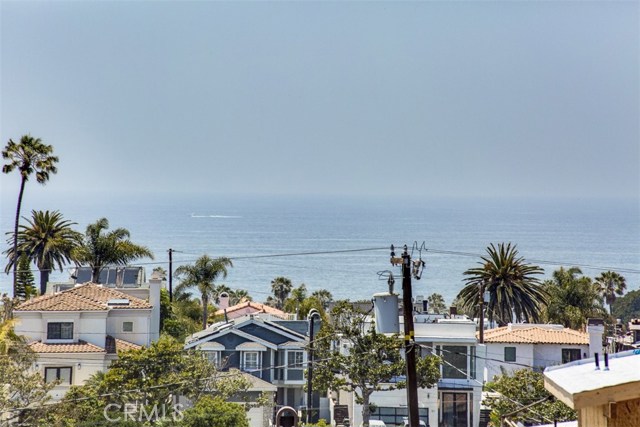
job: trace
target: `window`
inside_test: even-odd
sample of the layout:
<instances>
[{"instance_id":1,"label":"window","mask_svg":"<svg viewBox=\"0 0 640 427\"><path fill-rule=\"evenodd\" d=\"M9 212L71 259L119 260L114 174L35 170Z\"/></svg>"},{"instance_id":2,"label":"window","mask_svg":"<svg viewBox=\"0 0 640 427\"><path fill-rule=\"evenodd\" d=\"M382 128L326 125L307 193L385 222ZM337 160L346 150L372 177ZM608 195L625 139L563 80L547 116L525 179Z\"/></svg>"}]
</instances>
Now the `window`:
<instances>
[{"instance_id":1,"label":"window","mask_svg":"<svg viewBox=\"0 0 640 427\"><path fill-rule=\"evenodd\" d=\"M133 322L131 321L124 321L122 325L122 332L133 332Z\"/></svg>"},{"instance_id":2,"label":"window","mask_svg":"<svg viewBox=\"0 0 640 427\"><path fill-rule=\"evenodd\" d=\"M301 351L290 351L286 354L288 354L288 360L287 367L290 368L296 368L300 369L303 368L303 352Z\"/></svg>"},{"instance_id":3,"label":"window","mask_svg":"<svg viewBox=\"0 0 640 427\"><path fill-rule=\"evenodd\" d=\"M468 405L469 401L467 393L461 393L443 392L441 395L441 421L440 426L447 427L469 427L468 416L469 412Z\"/></svg>"},{"instance_id":4,"label":"window","mask_svg":"<svg viewBox=\"0 0 640 427\"><path fill-rule=\"evenodd\" d=\"M73 322L50 322L47 326L47 339L62 339L69 340L73 339Z\"/></svg>"},{"instance_id":5,"label":"window","mask_svg":"<svg viewBox=\"0 0 640 427\"><path fill-rule=\"evenodd\" d=\"M470 378L475 380L476 376L476 347L471 345L470 350Z\"/></svg>"},{"instance_id":6,"label":"window","mask_svg":"<svg viewBox=\"0 0 640 427\"><path fill-rule=\"evenodd\" d=\"M394 425L401 426L404 424L404 419L408 417L408 412L406 407L379 407L375 406L372 410L370 419L383 421L388 426ZM428 408L419 408L419 419L425 423L425 425L429 425L429 417Z\"/></svg>"},{"instance_id":7,"label":"window","mask_svg":"<svg viewBox=\"0 0 640 427\"><path fill-rule=\"evenodd\" d=\"M516 347L505 347L504 350L504 361L507 362L515 362L516 360Z\"/></svg>"},{"instance_id":8,"label":"window","mask_svg":"<svg viewBox=\"0 0 640 427\"><path fill-rule=\"evenodd\" d=\"M219 360L219 352L217 351L203 351L203 353L208 361L216 366L218 366Z\"/></svg>"},{"instance_id":9,"label":"window","mask_svg":"<svg viewBox=\"0 0 640 427\"><path fill-rule=\"evenodd\" d=\"M259 353L257 352L244 352L244 369L247 370L258 370L259 368Z\"/></svg>"},{"instance_id":10,"label":"window","mask_svg":"<svg viewBox=\"0 0 640 427\"><path fill-rule=\"evenodd\" d=\"M562 362L563 364L571 362L576 360L580 360L581 358L581 350L579 349L562 349Z\"/></svg>"},{"instance_id":11,"label":"window","mask_svg":"<svg viewBox=\"0 0 640 427\"><path fill-rule=\"evenodd\" d=\"M467 379L467 346L449 346L445 345L437 347L437 354L443 359L442 368L442 378L457 379Z\"/></svg>"},{"instance_id":12,"label":"window","mask_svg":"<svg viewBox=\"0 0 640 427\"><path fill-rule=\"evenodd\" d=\"M45 370L45 379L46 383L51 383L60 380L60 384L66 384L71 385L71 376L72 370L71 372L72 367L46 367Z\"/></svg>"}]
</instances>

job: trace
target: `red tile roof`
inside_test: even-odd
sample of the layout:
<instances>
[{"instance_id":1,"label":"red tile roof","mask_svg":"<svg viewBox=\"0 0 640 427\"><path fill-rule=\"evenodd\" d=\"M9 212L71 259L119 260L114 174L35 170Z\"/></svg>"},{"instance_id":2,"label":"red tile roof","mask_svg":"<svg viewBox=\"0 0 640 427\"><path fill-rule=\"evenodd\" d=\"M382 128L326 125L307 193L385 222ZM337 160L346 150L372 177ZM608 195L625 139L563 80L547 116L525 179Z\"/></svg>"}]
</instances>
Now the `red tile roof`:
<instances>
[{"instance_id":1,"label":"red tile roof","mask_svg":"<svg viewBox=\"0 0 640 427\"><path fill-rule=\"evenodd\" d=\"M279 317L286 319L289 315L285 312L276 308L260 303L251 301L246 301L227 308L226 311L227 315L231 315L233 318L233 313L238 311L243 310L248 308L254 310L252 313L263 313L272 314ZM223 315L225 310L220 309L215 312L215 315Z\"/></svg>"},{"instance_id":2,"label":"red tile roof","mask_svg":"<svg viewBox=\"0 0 640 427\"><path fill-rule=\"evenodd\" d=\"M16 307L14 311L105 311L113 308L122 309L150 309L151 305L145 300L131 296L117 290L90 283L88 283L58 293L43 295L29 300ZM129 305L123 305L111 306L107 303L111 300L123 300L125 299L129 301Z\"/></svg>"},{"instance_id":3,"label":"red tile roof","mask_svg":"<svg viewBox=\"0 0 640 427\"><path fill-rule=\"evenodd\" d=\"M76 343L64 344L58 344L44 343L37 341L29 344L30 348L36 353L105 353L104 349L93 344L82 341Z\"/></svg>"},{"instance_id":4,"label":"red tile roof","mask_svg":"<svg viewBox=\"0 0 640 427\"><path fill-rule=\"evenodd\" d=\"M108 354L116 354L121 351L124 351L143 348L142 346L123 340L115 338L111 336L106 337L105 347Z\"/></svg>"},{"instance_id":5,"label":"red tile roof","mask_svg":"<svg viewBox=\"0 0 640 427\"><path fill-rule=\"evenodd\" d=\"M514 327L506 326L485 331L483 340L487 343L514 343L547 344L558 344L589 345L589 336L586 332L581 332L566 328L561 329L542 326L531 325L527 327L523 326Z\"/></svg>"}]
</instances>

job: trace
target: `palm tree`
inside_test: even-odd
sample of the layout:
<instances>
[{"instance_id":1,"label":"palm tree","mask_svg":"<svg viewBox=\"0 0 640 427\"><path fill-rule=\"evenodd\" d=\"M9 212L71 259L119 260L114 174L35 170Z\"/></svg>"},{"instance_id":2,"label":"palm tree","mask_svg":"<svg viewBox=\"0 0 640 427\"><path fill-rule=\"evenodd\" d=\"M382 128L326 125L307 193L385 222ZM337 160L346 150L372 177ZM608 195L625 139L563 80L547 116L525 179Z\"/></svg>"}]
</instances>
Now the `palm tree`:
<instances>
[{"instance_id":1,"label":"palm tree","mask_svg":"<svg viewBox=\"0 0 640 427\"><path fill-rule=\"evenodd\" d=\"M299 287L292 289L290 293L290 297L286 299L283 306L286 312L295 312L298 316L300 307L307 297L307 290L305 284L301 284Z\"/></svg>"},{"instance_id":2,"label":"palm tree","mask_svg":"<svg viewBox=\"0 0 640 427\"><path fill-rule=\"evenodd\" d=\"M539 322L542 308L546 301L546 294L540 286L538 279L534 276L543 273L542 269L535 265L527 264L523 258L518 256L518 252L515 245L500 243L497 248L492 243L487 249L488 256L483 257L479 267L470 269L464 272L466 285L460 292L457 298L463 309L479 316L480 295L489 291L489 300L486 313L490 321L496 321L501 325L507 325L514 317L516 322L526 321L527 322Z\"/></svg>"},{"instance_id":3,"label":"palm tree","mask_svg":"<svg viewBox=\"0 0 640 427\"><path fill-rule=\"evenodd\" d=\"M57 211L40 211L32 210L32 219L24 218L28 225L21 225L18 234L18 254L22 253L27 255L36 265L40 272L40 294L44 294L50 273L56 266L62 271L64 265L72 261L72 252L81 243L82 235L70 227L76 223L64 219L61 213ZM14 262L18 262L14 252L11 248L7 252L9 260L6 270L8 272Z\"/></svg>"},{"instance_id":4,"label":"palm tree","mask_svg":"<svg viewBox=\"0 0 640 427\"><path fill-rule=\"evenodd\" d=\"M101 270L109 265L125 265L134 260L147 257L153 259L153 255L147 247L135 244L129 240L130 234L128 230L124 228L118 228L106 233L105 232L109 227L109 223L106 218L102 218L94 223L87 226L86 231L81 243L72 252L72 257L77 264L90 266L92 270L92 282L99 283Z\"/></svg>"},{"instance_id":5,"label":"palm tree","mask_svg":"<svg viewBox=\"0 0 640 427\"><path fill-rule=\"evenodd\" d=\"M581 276L582 272L577 266L567 269L561 268L553 272L553 278L544 282L543 287L548 295L548 304L546 308L545 320L549 322L558 323L573 329L582 329L589 317L601 317L606 313L602 303L603 298L598 289L589 277Z\"/></svg>"},{"instance_id":6,"label":"palm tree","mask_svg":"<svg viewBox=\"0 0 640 427\"><path fill-rule=\"evenodd\" d=\"M281 277L277 277L271 281L271 286L275 301L275 307L281 310L283 309L284 303L292 289L292 284L291 280L285 277L279 276Z\"/></svg>"},{"instance_id":7,"label":"palm tree","mask_svg":"<svg viewBox=\"0 0 640 427\"><path fill-rule=\"evenodd\" d=\"M229 301L229 305L231 306L245 302L253 300L247 291L242 289L237 289L235 290L231 290L229 293L230 300Z\"/></svg>"},{"instance_id":8,"label":"palm tree","mask_svg":"<svg viewBox=\"0 0 640 427\"><path fill-rule=\"evenodd\" d=\"M601 272L601 274L595 278L595 284L608 305L609 306L610 315L612 311L612 305L618 296L622 296L626 288L626 282L625 278L616 272L612 271Z\"/></svg>"},{"instance_id":9,"label":"palm tree","mask_svg":"<svg viewBox=\"0 0 640 427\"><path fill-rule=\"evenodd\" d=\"M187 265L181 266L176 269L176 275L178 278L183 277L181 282L177 287L177 292L192 288L197 288L201 295L201 301L203 309L203 314L202 321L203 329L206 329L208 316L208 305L212 298L212 296L216 289L215 281L221 277L226 279L228 271L227 268L233 266L232 262L229 258L223 257L213 259L206 255L204 255L197 259L194 265Z\"/></svg>"},{"instance_id":10,"label":"palm tree","mask_svg":"<svg viewBox=\"0 0 640 427\"><path fill-rule=\"evenodd\" d=\"M316 291L315 291L310 295L313 297L317 299L325 310L327 309L328 305L333 299L331 292L325 289L321 289Z\"/></svg>"},{"instance_id":11,"label":"palm tree","mask_svg":"<svg viewBox=\"0 0 640 427\"><path fill-rule=\"evenodd\" d=\"M53 146L42 143L41 139L33 137L29 135L23 135L19 143L16 143L10 139L2 152L3 159L8 160L8 163L3 165L2 172L8 174L17 169L19 171L21 181L16 210L13 239L13 253L17 253L19 220L25 185L31 175L35 173L37 182L44 185L49 180L50 174L58 173L55 164L59 161L58 157L52 155L53 151ZM17 261L13 265L14 276L13 280L14 296L16 291L17 271Z\"/></svg>"}]
</instances>

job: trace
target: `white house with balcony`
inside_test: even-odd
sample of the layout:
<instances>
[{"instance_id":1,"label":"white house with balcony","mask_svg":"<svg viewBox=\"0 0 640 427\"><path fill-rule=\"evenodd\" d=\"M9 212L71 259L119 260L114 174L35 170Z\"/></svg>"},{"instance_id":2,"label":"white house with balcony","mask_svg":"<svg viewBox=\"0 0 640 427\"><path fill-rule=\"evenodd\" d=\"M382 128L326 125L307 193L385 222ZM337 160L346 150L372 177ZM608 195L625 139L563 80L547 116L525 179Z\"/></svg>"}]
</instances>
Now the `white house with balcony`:
<instances>
[{"instance_id":1,"label":"white house with balcony","mask_svg":"<svg viewBox=\"0 0 640 427\"><path fill-rule=\"evenodd\" d=\"M107 370L112 361L116 359L118 351L138 348L147 346L159 337L160 303L160 280L150 282L147 288L147 299L138 298L122 291L90 283L75 286L61 292L46 294L27 301L17 306L13 311L16 321L15 332L27 338L30 347L37 355L36 369L40 371L47 382L60 381L51 393L54 400L62 398L71 385L81 385L95 373Z\"/></svg>"},{"instance_id":2,"label":"white house with balcony","mask_svg":"<svg viewBox=\"0 0 640 427\"><path fill-rule=\"evenodd\" d=\"M419 418L429 427L478 427L480 422L480 405L482 393L485 347L478 344L476 337L476 324L465 316L434 314L414 312L414 320L415 342L421 347L421 357L435 354L442 358L441 377L437 384L431 388L418 389ZM370 400L375 406L370 419L383 421L388 426L403 425L403 419L408 416L406 389L374 392ZM344 392L334 393L335 404L347 404L351 425L358 426L362 424L362 406L356 403L353 395ZM403 330L403 319L399 318L399 330Z\"/></svg>"}]
</instances>

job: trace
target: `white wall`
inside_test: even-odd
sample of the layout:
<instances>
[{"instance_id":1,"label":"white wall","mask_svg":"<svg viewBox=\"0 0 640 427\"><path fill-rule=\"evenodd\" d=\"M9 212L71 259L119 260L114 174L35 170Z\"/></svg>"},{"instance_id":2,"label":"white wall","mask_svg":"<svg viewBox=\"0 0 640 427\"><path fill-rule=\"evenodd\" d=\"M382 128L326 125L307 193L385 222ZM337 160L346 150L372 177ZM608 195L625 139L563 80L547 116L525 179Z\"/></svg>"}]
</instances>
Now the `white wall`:
<instances>
[{"instance_id":1,"label":"white wall","mask_svg":"<svg viewBox=\"0 0 640 427\"><path fill-rule=\"evenodd\" d=\"M577 345L555 344L536 344L534 347L534 362L535 366L542 366L547 367L562 364L562 349L580 349L581 358L585 358L589 356L589 345Z\"/></svg>"},{"instance_id":2,"label":"white wall","mask_svg":"<svg viewBox=\"0 0 640 427\"><path fill-rule=\"evenodd\" d=\"M490 343L485 343L487 348L486 373L485 381L492 381L495 376L502 374L502 368L508 373L527 367L533 367L535 358L533 344ZM516 347L516 358L515 362L504 362L504 351L505 347Z\"/></svg>"},{"instance_id":3,"label":"white wall","mask_svg":"<svg viewBox=\"0 0 640 427\"><path fill-rule=\"evenodd\" d=\"M105 344L106 326L106 320L107 312L82 312L79 319L74 326L74 336L76 328L78 331L78 339L83 340L87 342L98 346L104 348Z\"/></svg>"},{"instance_id":4,"label":"white wall","mask_svg":"<svg viewBox=\"0 0 640 427\"><path fill-rule=\"evenodd\" d=\"M82 385L88 379L97 372L106 370L105 361L105 356L103 353L89 354L71 354L58 353L54 354L40 354L36 363L36 368L44 378L45 374L45 368L50 367L71 367L72 373L72 385ZM62 398L70 388L70 385L59 384L50 393L53 400L58 400Z\"/></svg>"},{"instance_id":5,"label":"white wall","mask_svg":"<svg viewBox=\"0 0 640 427\"><path fill-rule=\"evenodd\" d=\"M143 346L147 346L151 343L150 322L151 310L147 309L143 310L129 309L113 309L109 311L106 328L106 333L114 337ZM133 332L122 332L123 322L130 321L134 323L133 328Z\"/></svg>"}]
</instances>

